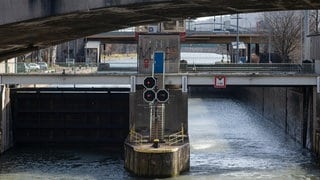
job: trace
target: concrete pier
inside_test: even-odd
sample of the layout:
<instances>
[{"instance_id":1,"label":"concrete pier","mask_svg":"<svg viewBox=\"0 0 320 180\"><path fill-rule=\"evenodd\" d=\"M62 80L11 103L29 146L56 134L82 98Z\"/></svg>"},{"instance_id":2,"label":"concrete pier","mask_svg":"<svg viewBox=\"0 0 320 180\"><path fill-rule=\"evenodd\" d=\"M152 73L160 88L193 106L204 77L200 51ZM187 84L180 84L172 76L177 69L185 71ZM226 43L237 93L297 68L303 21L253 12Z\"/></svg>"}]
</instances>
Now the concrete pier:
<instances>
[{"instance_id":1,"label":"concrete pier","mask_svg":"<svg viewBox=\"0 0 320 180\"><path fill-rule=\"evenodd\" d=\"M125 157L125 168L130 172L137 176L148 177L169 177L176 176L184 172L189 170L190 162L190 147L188 142L184 143L180 145L173 146L169 146L161 143L159 148L152 147L152 143L148 143L141 145L136 145L126 142L124 147Z\"/></svg>"},{"instance_id":2,"label":"concrete pier","mask_svg":"<svg viewBox=\"0 0 320 180\"><path fill-rule=\"evenodd\" d=\"M160 139L159 148L154 148L152 143L155 137L151 130L154 127L150 123L149 117L151 112L149 105L143 101L142 94L143 89L141 87L137 87L137 92L130 94L130 132L124 146L125 160L125 168L130 172L137 176L158 178L156 177L169 177L176 176L184 172L189 170L190 162L190 148L188 138L188 134L187 107L188 97L187 93L183 93L179 88L172 87L168 89L170 96L169 102L165 104L166 108L161 113L166 122L161 122L163 133L159 133L157 137Z\"/></svg>"},{"instance_id":3,"label":"concrete pier","mask_svg":"<svg viewBox=\"0 0 320 180\"><path fill-rule=\"evenodd\" d=\"M12 131L13 128L12 125L10 113L11 112L10 103L10 89L4 85L2 85L0 86L1 92L1 109L0 114L1 112L0 119L0 154L7 150L8 149L13 146L13 142Z\"/></svg>"}]
</instances>

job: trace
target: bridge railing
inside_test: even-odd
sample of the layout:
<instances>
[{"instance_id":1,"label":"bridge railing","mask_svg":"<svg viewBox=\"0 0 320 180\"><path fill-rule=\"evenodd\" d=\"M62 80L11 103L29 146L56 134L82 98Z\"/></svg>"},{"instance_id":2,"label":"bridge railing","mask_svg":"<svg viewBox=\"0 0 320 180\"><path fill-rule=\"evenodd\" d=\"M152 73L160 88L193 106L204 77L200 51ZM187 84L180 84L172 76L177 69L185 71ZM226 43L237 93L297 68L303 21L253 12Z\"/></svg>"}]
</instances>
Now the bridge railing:
<instances>
[{"instance_id":1,"label":"bridge railing","mask_svg":"<svg viewBox=\"0 0 320 180\"><path fill-rule=\"evenodd\" d=\"M56 63L51 65L47 64L46 66L40 66L35 63L0 63L0 73L9 74L15 73L24 74L49 74L47 73L54 74L87 74L107 72L123 72L121 71L130 72L137 72L137 65L136 61L130 62L111 62L105 63Z\"/></svg>"},{"instance_id":2,"label":"bridge railing","mask_svg":"<svg viewBox=\"0 0 320 180\"><path fill-rule=\"evenodd\" d=\"M253 64L248 63L244 64L211 64L213 65L207 64L188 64L186 68L187 68L187 72L226 72L230 73L235 72L255 72L260 73L258 72L273 73L300 73L298 74L305 73L314 73L314 64L312 63L298 64L286 64L282 63L266 64L260 63L262 64Z\"/></svg>"},{"instance_id":3,"label":"bridge railing","mask_svg":"<svg viewBox=\"0 0 320 180\"><path fill-rule=\"evenodd\" d=\"M77 74L110 73L124 72L133 73L138 73L137 60L132 60L130 61L109 61L106 63L56 63L50 66L49 65L45 67L41 66L35 66L33 62L33 66L29 66L29 63L0 63L0 73L5 73L38 74ZM281 64L283 63L275 64L266 64L262 63L258 64L252 64L248 63L242 64L229 64L225 63L217 64L191 64L181 60L180 65L180 72L183 73L189 72L190 73L205 72L228 73L237 73L241 72L256 73L277 73L310 74L314 73L314 63L292 64Z\"/></svg>"}]
</instances>

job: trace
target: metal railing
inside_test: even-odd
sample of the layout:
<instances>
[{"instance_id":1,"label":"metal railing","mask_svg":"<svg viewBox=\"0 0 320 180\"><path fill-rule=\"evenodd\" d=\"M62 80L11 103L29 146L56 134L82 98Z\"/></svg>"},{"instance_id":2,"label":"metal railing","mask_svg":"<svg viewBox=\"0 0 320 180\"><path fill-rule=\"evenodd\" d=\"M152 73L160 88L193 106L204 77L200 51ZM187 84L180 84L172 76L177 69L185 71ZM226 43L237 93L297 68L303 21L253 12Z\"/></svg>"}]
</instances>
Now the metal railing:
<instances>
[{"instance_id":1,"label":"metal railing","mask_svg":"<svg viewBox=\"0 0 320 180\"><path fill-rule=\"evenodd\" d=\"M184 138L188 137L187 136L184 132L183 123L181 126L181 131L178 132L170 135L169 134L167 143L169 146L179 144L177 143L182 143L184 142Z\"/></svg>"},{"instance_id":2,"label":"metal railing","mask_svg":"<svg viewBox=\"0 0 320 180\"><path fill-rule=\"evenodd\" d=\"M57 63L50 66L44 67L29 67L28 63L0 63L0 73L7 74L73 74L113 73L121 73L125 72L132 73L137 73L138 69L137 60L124 61L120 60L121 61L108 61L105 63ZM259 63L261 64L252 64L248 63L242 64L238 64L216 63L196 64L188 63L185 61L180 61L180 68L179 72L182 73L190 72L188 73L206 72L229 73L247 72L256 73L271 73L269 74L285 73L300 74L315 73L314 63L292 64L277 63L269 64ZM177 64L174 64L173 67L177 67ZM166 63L166 66L170 66L170 64ZM138 68L141 70L142 68Z\"/></svg>"},{"instance_id":3,"label":"metal railing","mask_svg":"<svg viewBox=\"0 0 320 180\"><path fill-rule=\"evenodd\" d=\"M314 73L314 65L313 63L299 64L285 64L279 63L275 64L251 64L247 63L249 64L211 64L213 65L207 64L188 64L187 67L187 72L224 72L228 73L237 72L252 72L277 73L295 73L299 74L304 73Z\"/></svg>"},{"instance_id":4,"label":"metal railing","mask_svg":"<svg viewBox=\"0 0 320 180\"><path fill-rule=\"evenodd\" d=\"M132 129L131 128L129 135L129 142L132 143L137 143L135 144L140 145L145 142L143 135L142 135L138 133Z\"/></svg>"}]
</instances>

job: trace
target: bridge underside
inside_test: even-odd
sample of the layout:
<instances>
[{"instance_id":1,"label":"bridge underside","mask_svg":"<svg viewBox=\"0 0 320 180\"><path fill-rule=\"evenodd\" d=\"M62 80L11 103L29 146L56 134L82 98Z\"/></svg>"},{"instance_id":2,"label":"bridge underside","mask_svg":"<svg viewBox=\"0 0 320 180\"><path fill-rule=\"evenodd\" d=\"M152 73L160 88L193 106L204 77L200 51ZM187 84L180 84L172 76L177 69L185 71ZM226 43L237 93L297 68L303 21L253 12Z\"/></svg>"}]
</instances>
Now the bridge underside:
<instances>
[{"instance_id":1,"label":"bridge underside","mask_svg":"<svg viewBox=\"0 0 320 180\"><path fill-rule=\"evenodd\" d=\"M320 2L317 0L303 0L299 1L285 0L224 0L226 1L217 0L151 0L146 3L146 1L138 0L107 1L95 0L88 2L83 0L73 1L62 0L58 1L43 0L41 1L28 1L22 2L15 0L5 0L0 3L0 61L23 53L61 43L66 41L99 33L137 25L169 20L177 18L199 17L213 15L244 13L264 11L304 9L320 9Z\"/></svg>"}]
</instances>

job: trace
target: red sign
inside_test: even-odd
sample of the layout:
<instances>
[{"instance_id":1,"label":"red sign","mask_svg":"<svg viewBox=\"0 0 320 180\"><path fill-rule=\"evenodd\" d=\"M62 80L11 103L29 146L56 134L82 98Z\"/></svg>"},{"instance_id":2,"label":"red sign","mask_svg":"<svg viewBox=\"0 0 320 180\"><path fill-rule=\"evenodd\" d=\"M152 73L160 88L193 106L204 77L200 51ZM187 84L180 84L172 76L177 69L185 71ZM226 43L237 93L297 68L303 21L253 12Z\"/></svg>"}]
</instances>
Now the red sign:
<instances>
[{"instance_id":1,"label":"red sign","mask_svg":"<svg viewBox=\"0 0 320 180\"><path fill-rule=\"evenodd\" d=\"M186 39L186 32L180 32L179 35L180 33L180 38L183 43Z\"/></svg>"},{"instance_id":2,"label":"red sign","mask_svg":"<svg viewBox=\"0 0 320 180\"><path fill-rule=\"evenodd\" d=\"M214 88L226 88L226 77L224 76L215 76L214 79Z\"/></svg>"}]
</instances>

